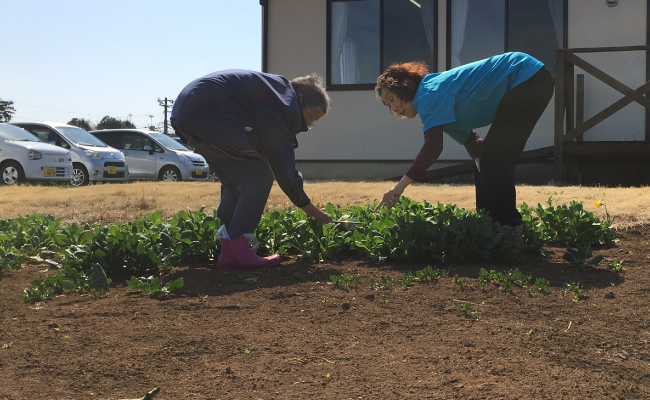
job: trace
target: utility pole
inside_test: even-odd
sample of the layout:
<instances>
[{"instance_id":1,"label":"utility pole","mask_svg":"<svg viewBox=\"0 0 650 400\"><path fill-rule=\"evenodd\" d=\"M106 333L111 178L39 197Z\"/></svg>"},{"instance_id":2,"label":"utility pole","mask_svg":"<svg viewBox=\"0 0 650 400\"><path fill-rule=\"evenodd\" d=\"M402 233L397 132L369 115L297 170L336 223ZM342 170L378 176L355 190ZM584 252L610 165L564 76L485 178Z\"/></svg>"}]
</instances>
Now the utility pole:
<instances>
[{"instance_id":1,"label":"utility pole","mask_svg":"<svg viewBox=\"0 0 650 400\"><path fill-rule=\"evenodd\" d=\"M150 126L149 124L148 129L152 130L151 129L151 128L153 125L152 118L153 120L154 115L148 115L150 118Z\"/></svg>"},{"instance_id":2,"label":"utility pole","mask_svg":"<svg viewBox=\"0 0 650 400\"><path fill-rule=\"evenodd\" d=\"M168 119L167 115L168 111L168 103L170 107L174 102L175 101L170 99L166 98L164 100L158 99L159 105L164 107L164 131L163 133L167 135L168 133Z\"/></svg>"}]
</instances>

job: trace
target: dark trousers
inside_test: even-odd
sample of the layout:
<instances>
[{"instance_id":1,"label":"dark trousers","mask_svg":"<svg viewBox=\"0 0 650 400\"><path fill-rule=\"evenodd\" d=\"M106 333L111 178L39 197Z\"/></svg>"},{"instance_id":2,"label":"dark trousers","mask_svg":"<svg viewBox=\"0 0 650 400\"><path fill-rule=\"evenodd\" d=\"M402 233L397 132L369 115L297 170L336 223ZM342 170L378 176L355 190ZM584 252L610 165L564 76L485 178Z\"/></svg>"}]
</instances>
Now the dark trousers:
<instances>
[{"instance_id":1,"label":"dark trousers","mask_svg":"<svg viewBox=\"0 0 650 400\"><path fill-rule=\"evenodd\" d=\"M194 151L206 158L212 172L215 172L221 184L221 197L217 211L217 215L228 231L229 236L233 239L237 238L246 233L253 233L261 218L271 189L274 181L274 176L268 163L248 161L233 158L215 150L211 143L201 139L187 132L181 131L177 133L183 137L195 147Z\"/></svg>"},{"instance_id":2,"label":"dark trousers","mask_svg":"<svg viewBox=\"0 0 650 400\"><path fill-rule=\"evenodd\" d=\"M484 209L489 213L493 220L503 225L516 226L522 223L521 216L517 209L514 170L527 141L532 132L534 127L546 108L553 94L554 88L553 79L547 68L543 67L540 71L505 94L500 102L489 130L483 142L480 153L480 172L475 170L476 201L477 209Z\"/></svg>"}]
</instances>

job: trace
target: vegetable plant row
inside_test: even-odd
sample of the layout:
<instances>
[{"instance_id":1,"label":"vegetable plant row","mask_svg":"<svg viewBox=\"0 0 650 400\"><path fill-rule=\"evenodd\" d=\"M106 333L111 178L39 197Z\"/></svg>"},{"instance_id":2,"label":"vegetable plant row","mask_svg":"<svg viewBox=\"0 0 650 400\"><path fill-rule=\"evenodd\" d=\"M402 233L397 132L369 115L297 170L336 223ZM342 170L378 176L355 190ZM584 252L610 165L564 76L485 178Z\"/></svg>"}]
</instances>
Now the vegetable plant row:
<instances>
[{"instance_id":1,"label":"vegetable plant row","mask_svg":"<svg viewBox=\"0 0 650 400\"><path fill-rule=\"evenodd\" d=\"M261 243L260 252L283 254L315 260L331 260L338 257L362 257L377 260L460 261L466 259L493 260L509 260L521 258L521 254L513 245L514 234L511 228L494 223L488 214L461 209L455 206L414 201L404 197L391 211L384 208L374 213L374 204L337 209L329 203L323 209L336 219L363 222L356 230L346 231L342 225L330 224L320 227L300 209L270 212L264 215L255 232ZM183 211L164 221L158 211L132 222L109 225L79 225L75 223L65 226L53 216L34 214L0 221L0 273L20 265L23 256L38 255L59 260L51 263L60 268L73 268L81 274L90 275L98 263L110 277L155 276L160 269L187 261L208 261L216 259L221 248L213 233L222 225L215 212L206 213L203 207L197 211ZM590 256L591 245L612 243L615 239L608 220L599 219L577 202L555 208L550 200L533 208L524 203L521 207L524 223L524 238L529 251L542 252L545 245L551 242L569 246L577 265L587 266L595 263L579 259L581 254Z\"/></svg>"}]
</instances>

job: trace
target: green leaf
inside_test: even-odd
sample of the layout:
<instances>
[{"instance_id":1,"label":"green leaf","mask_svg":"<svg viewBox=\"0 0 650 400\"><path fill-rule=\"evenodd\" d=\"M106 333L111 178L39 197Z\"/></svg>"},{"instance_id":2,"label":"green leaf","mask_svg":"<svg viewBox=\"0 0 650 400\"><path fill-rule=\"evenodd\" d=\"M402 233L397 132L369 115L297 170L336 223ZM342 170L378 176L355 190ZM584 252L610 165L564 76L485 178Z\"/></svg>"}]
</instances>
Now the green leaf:
<instances>
[{"instance_id":1,"label":"green leaf","mask_svg":"<svg viewBox=\"0 0 650 400\"><path fill-rule=\"evenodd\" d=\"M71 244L70 239L66 236L62 234L58 234L54 235L53 239L56 244L60 246L68 246Z\"/></svg>"},{"instance_id":2,"label":"green leaf","mask_svg":"<svg viewBox=\"0 0 650 400\"><path fill-rule=\"evenodd\" d=\"M93 237L93 233L91 231L87 230L86 230L82 232L78 239L78 244L84 244L91 241Z\"/></svg>"},{"instance_id":3,"label":"green leaf","mask_svg":"<svg viewBox=\"0 0 650 400\"><path fill-rule=\"evenodd\" d=\"M94 256L98 258L102 258L106 257L106 253L103 251L99 249L98 249L94 251Z\"/></svg>"},{"instance_id":4,"label":"green leaf","mask_svg":"<svg viewBox=\"0 0 650 400\"><path fill-rule=\"evenodd\" d=\"M93 264L92 271L90 275L88 280L89 288L94 291L99 292L109 291L109 284L104 269L98 264Z\"/></svg>"},{"instance_id":5,"label":"green leaf","mask_svg":"<svg viewBox=\"0 0 650 400\"><path fill-rule=\"evenodd\" d=\"M169 291L172 292L178 290L183 287L184 283L184 279L183 278L179 278L168 284L164 287Z\"/></svg>"}]
</instances>

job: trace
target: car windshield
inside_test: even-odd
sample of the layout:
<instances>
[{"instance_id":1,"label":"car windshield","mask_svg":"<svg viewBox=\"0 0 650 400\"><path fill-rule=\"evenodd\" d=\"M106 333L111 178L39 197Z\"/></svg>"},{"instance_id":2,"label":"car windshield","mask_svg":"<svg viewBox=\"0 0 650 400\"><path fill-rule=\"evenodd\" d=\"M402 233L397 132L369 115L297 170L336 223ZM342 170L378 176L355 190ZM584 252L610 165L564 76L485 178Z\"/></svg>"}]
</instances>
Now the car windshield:
<instances>
[{"instance_id":1,"label":"car windshield","mask_svg":"<svg viewBox=\"0 0 650 400\"><path fill-rule=\"evenodd\" d=\"M171 150L186 151L191 151L187 147L173 139L167 135L159 133L150 133L150 136L153 138L165 147Z\"/></svg>"},{"instance_id":2,"label":"car windshield","mask_svg":"<svg viewBox=\"0 0 650 400\"><path fill-rule=\"evenodd\" d=\"M23 129L16 126L5 124L0 124L0 137L7 141L30 141L39 142L40 140L35 136Z\"/></svg>"},{"instance_id":3,"label":"car windshield","mask_svg":"<svg viewBox=\"0 0 650 400\"><path fill-rule=\"evenodd\" d=\"M69 140L74 143L78 145L82 145L102 147L108 147L104 143L88 132L80 128L74 127L60 126L55 128L60 132Z\"/></svg>"}]
</instances>

